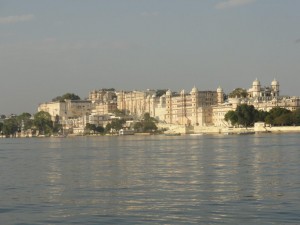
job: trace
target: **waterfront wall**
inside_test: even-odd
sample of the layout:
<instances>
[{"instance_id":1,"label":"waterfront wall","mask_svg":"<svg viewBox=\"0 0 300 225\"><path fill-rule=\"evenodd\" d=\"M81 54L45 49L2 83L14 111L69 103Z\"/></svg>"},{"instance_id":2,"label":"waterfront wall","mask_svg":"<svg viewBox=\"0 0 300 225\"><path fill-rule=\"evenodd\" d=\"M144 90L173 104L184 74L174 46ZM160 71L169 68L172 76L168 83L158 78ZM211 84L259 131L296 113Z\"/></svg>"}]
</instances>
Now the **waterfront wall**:
<instances>
[{"instance_id":1,"label":"waterfront wall","mask_svg":"<svg viewBox=\"0 0 300 225\"><path fill-rule=\"evenodd\" d=\"M198 134L202 133L213 134L217 133L224 134L236 134L251 133L270 132L274 133L287 132L300 132L300 126L280 126L276 127L258 126L246 128L239 128L208 126L186 126L182 125L166 124L159 124L158 126L160 129L165 128L167 131L164 133L171 133L192 134Z\"/></svg>"},{"instance_id":2,"label":"waterfront wall","mask_svg":"<svg viewBox=\"0 0 300 225\"><path fill-rule=\"evenodd\" d=\"M300 126L278 126L274 127L260 127L254 128L255 132L300 132Z\"/></svg>"}]
</instances>

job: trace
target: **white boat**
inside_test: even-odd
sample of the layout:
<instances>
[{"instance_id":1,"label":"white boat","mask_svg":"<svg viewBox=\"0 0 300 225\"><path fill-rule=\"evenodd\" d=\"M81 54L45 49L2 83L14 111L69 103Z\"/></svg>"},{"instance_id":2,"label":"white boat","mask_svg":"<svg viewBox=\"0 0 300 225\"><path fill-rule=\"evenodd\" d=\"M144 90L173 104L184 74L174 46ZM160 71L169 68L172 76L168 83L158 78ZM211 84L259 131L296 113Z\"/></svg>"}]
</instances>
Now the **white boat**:
<instances>
[{"instance_id":1,"label":"white boat","mask_svg":"<svg viewBox=\"0 0 300 225\"><path fill-rule=\"evenodd\" d=\"M126 130L123 129L119 130L119 135L134 135L134 130Z\"/></svg>"},{"instance_id":2,"label":"white boat","mask_svg":"<svg viewBox=\"0 0 300 225\"><path fill-rule=\"evenodd\" d=\"M202 133L192 133L194 134L190 134L190 136L200 136L204 134Z\"/></svg>"}]
</instances>

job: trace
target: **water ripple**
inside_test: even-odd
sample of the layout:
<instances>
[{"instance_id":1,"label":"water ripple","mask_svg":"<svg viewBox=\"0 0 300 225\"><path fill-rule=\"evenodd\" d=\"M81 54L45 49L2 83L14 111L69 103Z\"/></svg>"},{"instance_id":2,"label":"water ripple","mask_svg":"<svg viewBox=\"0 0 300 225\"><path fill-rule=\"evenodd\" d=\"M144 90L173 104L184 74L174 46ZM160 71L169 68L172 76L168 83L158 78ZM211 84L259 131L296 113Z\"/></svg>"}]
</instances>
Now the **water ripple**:
<instances>
[{"instance_id":1,"label":"water ripple","mask_svg":"<svg viewBox=\"0 0 300 225\"><path fill-rule=\"evenodd\" d=\"M196 138L187 136L175 137L152 136L148 137L82 137L71 139L56 139L30 140L10 139L1 142L0 172L0 204L1 224L200 224L296 224L300 219L300 179L299 175L300 167L299 137L294 134L278 135L229 136L211 135L204 135Z\"/></svg>"}]
</instances>

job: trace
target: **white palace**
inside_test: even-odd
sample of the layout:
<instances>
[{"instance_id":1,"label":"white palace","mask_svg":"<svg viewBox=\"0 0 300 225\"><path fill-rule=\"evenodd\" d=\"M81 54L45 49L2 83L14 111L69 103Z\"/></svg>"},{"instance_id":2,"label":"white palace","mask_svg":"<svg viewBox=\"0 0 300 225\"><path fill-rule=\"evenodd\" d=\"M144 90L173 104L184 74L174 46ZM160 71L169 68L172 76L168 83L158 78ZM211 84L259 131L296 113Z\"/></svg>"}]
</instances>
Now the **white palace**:
<instances>
[{"instance_id":1,"label":"white palace","mask_svg":"<svg viewBox=\"0 0 300 225\"><path fill-rule=\"evenodd\" d=\"M67 100L64 102L51 102L40 104L37 111L44 111L49 112L53 119L58 116L65 129L73 130L73 132L81 132L87 123L105 126L111 119L116 118L114 113L117 109L124 112L132 119L139 119L146 113L155 118L162 124L168 125L172 125L200 127L227 127L228 123L224 119L225 114L230 110L235 110L239 104L246 104L253 105L256 109L267 111L275 107L282 107L293 111L300 107L300 97L281 96L279 82L274 79L269 86L262 87L259 80L253 80L252 86L247 91L248 94L246 98L229 98L225 100L225 95L221 87L214 91L200 91L195 87L189 92L182 90L179 92L174 92L167 90L163 95L157 96L155 90L137 91L116 91L108 89L95 90L90 92L87 100Z\"/></svg>"}]
</instances>

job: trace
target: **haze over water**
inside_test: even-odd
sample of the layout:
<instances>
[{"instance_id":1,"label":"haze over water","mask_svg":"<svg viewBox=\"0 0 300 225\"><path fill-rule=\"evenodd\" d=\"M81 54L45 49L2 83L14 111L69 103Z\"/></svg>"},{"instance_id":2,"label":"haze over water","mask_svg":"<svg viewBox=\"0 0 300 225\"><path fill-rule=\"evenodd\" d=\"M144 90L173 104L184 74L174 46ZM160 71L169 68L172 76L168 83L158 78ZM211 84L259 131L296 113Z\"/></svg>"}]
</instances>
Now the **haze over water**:
<instances>
[{"instance_id":1,"label":"haze over water","mask_svg":"<svg viewBox=\"0 0 300 225\"><path fill-rule=\"evenodd\" d=\"M214 135L170 137L162 136L141 137L137 136L111 137L95 137L27 139L0 139L0 224L7 224L205 224L298 224L300 220L300 167L299 134L266 134L264 135L234 135L230 136Z\"/></svg>"}]
</instances>

